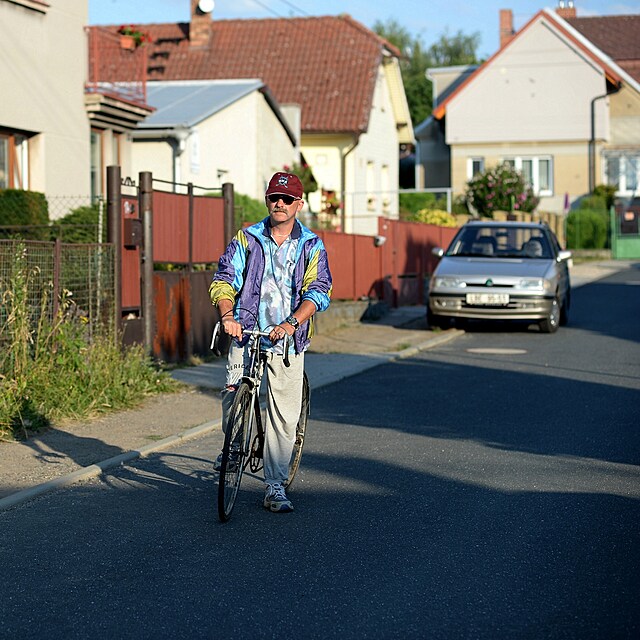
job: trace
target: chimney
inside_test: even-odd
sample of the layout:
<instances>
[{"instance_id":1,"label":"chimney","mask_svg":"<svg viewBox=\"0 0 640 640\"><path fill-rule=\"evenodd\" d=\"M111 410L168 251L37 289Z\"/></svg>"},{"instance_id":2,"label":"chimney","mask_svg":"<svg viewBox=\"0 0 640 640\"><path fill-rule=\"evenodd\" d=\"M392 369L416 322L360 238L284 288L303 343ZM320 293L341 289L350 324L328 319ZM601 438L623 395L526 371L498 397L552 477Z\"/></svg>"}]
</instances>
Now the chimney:
<instances>
[{"instance_id":1,"label":"chimney","mask_svg":"<svg viewBox=\"0 0 640 640\"><path fill-rule=\"evenodd\" d=\"M206 48L209 44L211 33L211 12L214 3L206 0L190 0L191 4L191 18L189 32L190 48Z\"/></svg>"},{"instance_id":2,"label":"chimney","mask_svg":"<svg viewBox=\"0 0 640 640\"><path fill-rule=\"evenodd\" d=\"M501 9L499 13L500 21L500 47L501 49L512 40L515 34L513 23L513 12L509 9Z\"/></svg>"},{"instance_id":3,"label":"chimney","mask_svg":"<svg viewBox=\"0 0 640 640\"><path fill-rule=\"evenodd\" d=\"M559 0L558 5L556 12L561 18L566 19L575 18L577 15L573 0Z\"/></svg>"}]
</instances>

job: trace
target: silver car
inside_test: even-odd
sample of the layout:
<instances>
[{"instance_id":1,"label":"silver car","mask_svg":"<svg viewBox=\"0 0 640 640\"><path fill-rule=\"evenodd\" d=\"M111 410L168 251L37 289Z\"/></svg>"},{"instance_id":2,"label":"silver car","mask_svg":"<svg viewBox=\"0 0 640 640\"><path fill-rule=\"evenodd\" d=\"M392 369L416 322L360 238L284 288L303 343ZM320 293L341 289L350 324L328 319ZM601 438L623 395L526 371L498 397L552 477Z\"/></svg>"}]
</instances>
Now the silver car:
<instances>
[{"instance_id":1,"label":"silver car","mask_svg":"<svg viewBox=\"0 0 640 640\"><path fill-rule=\"evenodd\" d=\"M544 223L469 221L460 229L446 251L436 247L432 252L441 259L430 281L426 320L430 326L447 327L452 319L521 320L538 323L542 332L551 333L567 322L570 303L570 283L568 267L572 252L562 251L556 237Z\"/></svg>"}]
</instances>

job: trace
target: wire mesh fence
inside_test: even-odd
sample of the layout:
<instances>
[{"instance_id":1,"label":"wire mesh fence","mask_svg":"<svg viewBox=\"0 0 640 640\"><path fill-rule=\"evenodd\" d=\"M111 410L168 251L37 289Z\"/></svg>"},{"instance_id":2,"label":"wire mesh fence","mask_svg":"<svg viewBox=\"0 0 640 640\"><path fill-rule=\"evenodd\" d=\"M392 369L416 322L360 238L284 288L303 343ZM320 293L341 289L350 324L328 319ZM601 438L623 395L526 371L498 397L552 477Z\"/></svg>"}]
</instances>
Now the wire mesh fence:
<instances>
[{"instance_id":1,"label":"wire mesh fence","mask_svg":"<svg viewBox=\"0 0 640 640\"><path fill-rule=\"evenodd\" d=\"M20 299L28 307L32 327L43 317L51 323L59 310L64 308L65 312L81 318L88 324L89 337L109 328L113 322L115 299L114 266L114 247L109 244L67 244L58 242L44 242L20 240L0 240L0 296L3 302L0 308L0 332L5 330L11 307L6 301Z\"/></svg>"}]
</instances>

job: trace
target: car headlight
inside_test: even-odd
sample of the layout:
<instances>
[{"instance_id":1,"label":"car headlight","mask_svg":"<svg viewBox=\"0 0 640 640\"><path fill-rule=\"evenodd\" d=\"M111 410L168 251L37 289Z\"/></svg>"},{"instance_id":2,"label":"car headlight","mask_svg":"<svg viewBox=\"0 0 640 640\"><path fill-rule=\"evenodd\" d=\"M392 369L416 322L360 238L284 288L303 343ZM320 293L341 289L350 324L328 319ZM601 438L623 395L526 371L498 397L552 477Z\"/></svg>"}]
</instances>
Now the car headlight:
<instances>
[{"instance_id":1,"label":"car headlight","mask_svg":"<svg viewBox=\"0 0 640 640\"><path fill-rule=\"evenodd\" d=\"M522 278L519 283L519 288L524 289L530 290L543 291L545 283L544 279L540 278Z\"/></svg>"},{"instance_id":2,"label":"car headlight","mask_svg":"<svg viewBox=\"0 0 640 640\"><path fill-rule=\"evenodd\" d=\"M434 280L434 286L437 288L465 288L467 285L465 281L459 278L453 277L436 277Z\"/></svg>"}]
</instances>

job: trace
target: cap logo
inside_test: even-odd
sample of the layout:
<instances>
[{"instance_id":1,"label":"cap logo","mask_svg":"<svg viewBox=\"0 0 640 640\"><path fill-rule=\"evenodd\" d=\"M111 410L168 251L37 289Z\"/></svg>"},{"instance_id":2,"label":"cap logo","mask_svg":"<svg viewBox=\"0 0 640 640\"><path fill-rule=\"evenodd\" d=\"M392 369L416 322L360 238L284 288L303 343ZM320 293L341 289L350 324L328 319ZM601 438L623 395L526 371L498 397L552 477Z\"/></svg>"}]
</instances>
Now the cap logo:
<instances>
[{"instance_id":1,"label":"cap logo","mask_svg":"<svg viewBox=\"0 0 640 640\"><path fill-rule=\"evenodd\" d=\"M278 185L287 186L288 186L288 176L284 175L281 175L278 180Z\"/></svg>"}]
</instances>

